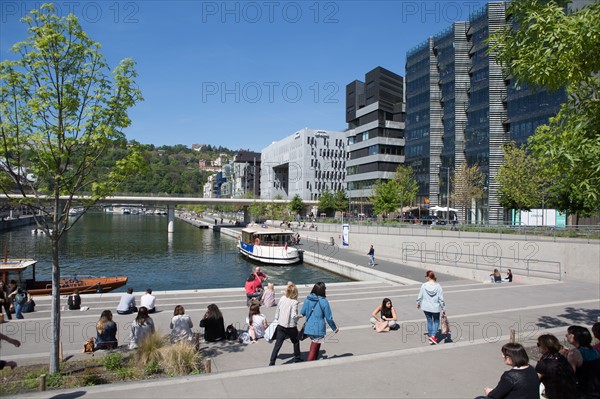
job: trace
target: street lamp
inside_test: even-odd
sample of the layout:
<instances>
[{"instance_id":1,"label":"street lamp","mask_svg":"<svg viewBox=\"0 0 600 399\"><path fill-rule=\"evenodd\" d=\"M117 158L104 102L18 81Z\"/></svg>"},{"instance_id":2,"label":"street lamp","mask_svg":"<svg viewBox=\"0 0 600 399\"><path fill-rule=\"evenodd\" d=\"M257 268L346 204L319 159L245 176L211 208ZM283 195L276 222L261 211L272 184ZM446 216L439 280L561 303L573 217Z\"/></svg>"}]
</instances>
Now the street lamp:
<instances>
[{"instance_id":1,"label":"street lamp","mask_svg":"<svg viewBox=\"0 0 600 399\"><path fill-rule=\"evenodd\" d=\"M450 203L450 199L449 195L450 191L450 167L444 167L440 166L440 173L442 169L446 169L447 173L447 182L446 186L447 190L447 199L446 203L447 207L446 217L447 223L450 223L449 215Z\"/></svg>"}]
</instances>

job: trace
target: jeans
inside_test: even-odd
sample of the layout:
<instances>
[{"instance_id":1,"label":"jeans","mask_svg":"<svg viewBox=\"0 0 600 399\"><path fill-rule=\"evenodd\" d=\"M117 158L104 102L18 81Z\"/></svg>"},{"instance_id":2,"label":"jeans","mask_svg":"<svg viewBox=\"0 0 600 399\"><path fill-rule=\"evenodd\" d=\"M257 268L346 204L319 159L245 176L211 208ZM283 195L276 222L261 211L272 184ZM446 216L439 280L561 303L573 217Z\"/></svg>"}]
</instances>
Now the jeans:
<instances>
[{"instance_id":1,"label":"jeans","mask_svg":"<svg viewBox=\"0 0 600 399\"><path fill-rule=\"evenodd\" d=\"M439 327L440 313L436 313L425 311L424 311L427 321L427 325L428 335L429 337L434 336L434 338L437 334L437 332Z\"/></svg>"},{"instance_id":2,"label":"jeans","mask_svg":"<svg viewBox=\"0 0 600 399\"><path fill-rule=\"evenodd\" d=\"M375 260L374 255L369 255L369 264L370 266L374 266L375 264Z\"/></svg>"},{"instance_id":3,"label":"jeans","mask_svg":"<svg viewBox=\"0 0 600 399\"><path fill-rule=\"evenodd\" d=\"M270 365L274 365L278 354L285 339L289 337L293 345L294 356L294 360L299 361L301 360L300 345L298 338L298 331L296 327L286 328L281 326L277 326L275 334L276 338L275 345L272 352L270 360Z\"/></svg>"},{"instance_id":4,"label":"jeans","mask_svg":"<svg viewBox=\"0 0 600 399\"><path fill-rule=\"evenodd\" d=\"M24 317L22 314L22 310L23 304L19 304L16 302L13 303L15 314L16 319L24 319Z\"/></svg>"}]
</instances>

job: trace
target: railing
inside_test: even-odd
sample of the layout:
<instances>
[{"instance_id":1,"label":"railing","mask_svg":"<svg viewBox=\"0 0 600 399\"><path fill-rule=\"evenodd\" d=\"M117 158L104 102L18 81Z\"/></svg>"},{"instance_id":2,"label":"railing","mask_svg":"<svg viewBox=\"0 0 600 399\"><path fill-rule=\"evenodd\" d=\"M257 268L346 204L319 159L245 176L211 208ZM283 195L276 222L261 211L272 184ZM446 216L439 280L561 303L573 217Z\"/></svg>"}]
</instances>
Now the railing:
<instances>
[{"instance_id":1,"label":"railing","mask_svg":"<svg viewBox=\"0 0 600 399\"><path fill-rule=\"evenodd\" d=\"M463 269L490 271L494 269L498 269L502 275L509 269L515 274L530 277L536 277L562 280L562 267L560 262L534 259L521 259L517 260L513 258L498 256L489 256L470 254L464 259L464 254L445 251L424 250L416 247L402 248L402 261L407 262L432 263L439 265L445 265Z\"/></svg>"}]
</instances>

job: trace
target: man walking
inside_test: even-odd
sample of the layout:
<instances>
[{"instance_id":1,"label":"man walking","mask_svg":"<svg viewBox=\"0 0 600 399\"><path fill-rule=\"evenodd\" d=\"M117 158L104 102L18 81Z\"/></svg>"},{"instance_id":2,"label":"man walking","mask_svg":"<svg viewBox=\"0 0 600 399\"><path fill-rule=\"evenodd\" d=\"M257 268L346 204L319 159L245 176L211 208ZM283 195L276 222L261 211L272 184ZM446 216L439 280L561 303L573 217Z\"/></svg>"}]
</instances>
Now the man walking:
<instances>
[{"instance_id":1,"label":"man walking","mask_svg":"<svg viewBox=\"0 0 600 399\"><path fill-rule=\"evenodd\" d=\"M371 245L368 253L369 257L369 266L374 267L375 265L375 260L374 255L375 253L373 245Z\"/></svg>"}]
</instances>

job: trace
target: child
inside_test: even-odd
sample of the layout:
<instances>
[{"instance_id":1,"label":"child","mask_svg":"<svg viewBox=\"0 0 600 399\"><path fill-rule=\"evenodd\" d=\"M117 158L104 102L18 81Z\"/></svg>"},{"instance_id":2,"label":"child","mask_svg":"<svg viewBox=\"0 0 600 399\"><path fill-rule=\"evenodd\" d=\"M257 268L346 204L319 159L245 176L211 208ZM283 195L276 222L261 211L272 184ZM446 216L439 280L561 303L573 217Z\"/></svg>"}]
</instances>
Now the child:
<instances>
[{"instance_id":1,"label":"child","mask_svg":"<svg viewBox=\"0 0 600 399\"><path fill-rule=\"evenodd\" d=\"M268 283L267 287L263 293L262 298L262 302L263 306L270 307L275 306L276 302L275 301L275 297L274 286L272 283Z\"/></svg>"}]
</instances>

